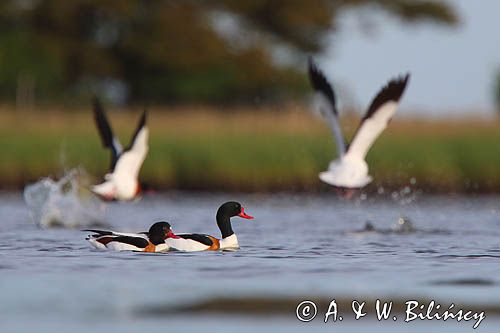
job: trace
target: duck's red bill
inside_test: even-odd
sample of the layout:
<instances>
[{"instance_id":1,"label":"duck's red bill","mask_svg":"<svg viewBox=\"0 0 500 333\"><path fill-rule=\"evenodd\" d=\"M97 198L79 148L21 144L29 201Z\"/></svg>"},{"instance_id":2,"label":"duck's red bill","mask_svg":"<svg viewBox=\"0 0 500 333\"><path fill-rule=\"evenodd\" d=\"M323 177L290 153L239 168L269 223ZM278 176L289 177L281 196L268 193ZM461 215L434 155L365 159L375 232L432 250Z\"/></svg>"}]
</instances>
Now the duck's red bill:
<instances>
[{"instance_id":1,"label":"duck's red bill","mask_svg":"<svg viewBox=\"0 0 500 333\"><path fill-rule=\"evenodd\" d=\"M238 215L240 217L247 219L253 219L254 217L249 215L244 212L244 208L242 206L241 211Z\"/></svg>"},{"instance_id":2,"label":"duck's red bill","mask_svg":"<svg viewBox=\"0 0 500 333\"><path fill-rule=\"evenodd\" d=\"M171 231L170 231L166 234L166 238L170 238L179 239L180 237L176 235Z\"/></svg>"}]
</instances>

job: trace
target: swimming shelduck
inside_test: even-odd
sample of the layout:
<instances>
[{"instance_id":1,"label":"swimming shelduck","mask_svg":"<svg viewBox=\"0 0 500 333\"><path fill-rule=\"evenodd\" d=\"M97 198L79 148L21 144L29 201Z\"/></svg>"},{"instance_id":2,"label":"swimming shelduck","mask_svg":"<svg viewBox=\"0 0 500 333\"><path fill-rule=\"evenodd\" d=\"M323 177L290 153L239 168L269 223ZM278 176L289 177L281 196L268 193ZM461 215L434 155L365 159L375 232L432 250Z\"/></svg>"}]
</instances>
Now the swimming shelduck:
<instances>
[{"instance_id":1,"label":"swimming shelduck","mask_svg":"<svg viewBox=\"0 0 500 333\"><path fill-rule=\"evenodd\" d=\"M372 177L368 175L368 166L365 160L366 155L376 139L386 127L396 111L400 99L407 85L410 76L409 74L390 80L379 92L373 100L354 135L350 144L346 146L338 118L334 90L323 74L309 58L309 76L311 84L315 91L320 112L325 116L336 140L338 158L330 162L328 170L319 174L319 178L324 182L342 189L355 189L364 187L372 181Z\"/></svg>"},{"instance_id":2,"label":"swimming shelduck","mask_svg":"<svg viewBox=\"0 0 500 333\"><path fill-rule=\"evenodd\" d=\"M216 221L221 233L222 238L218 239L212 236L204 234L176 234L177 238L169 238L165 241L172 250L184 251L189 252L200 251L231 250L239 249L238 239L233 231L230 219L233 217L241 217L247 219L253 219L253 217L245 213L244 209L239 202L225 202L218 210L216 216Z\"/></svg>"},{"instance_id":3,"label":"swimming shelduck","mask_svg":"<svg viewBox=\"0 0 500 333\"><path fill-rule=\"evenodd\" d=\"M92 186L90 190L105 200L118 200L122 201L131 200L137 197L141 191L141 187L138 178L139 172L148 152L148 140L149 132L146 123L146 110L142 115L129 147L123 149L119 141L114 135L100 103L96 97L93 104L94 119L104 146L111 150L111 171L104 176L105 181L100 184Z\"/></svg>"},{"instance_id":4,"label":"swimming shelduck","mask_svg":"<svg viewBox=\"0 0 500 333\"><path fill-rule=\"evenodd\" d=\"M165 242L166 239L174 239L178 237L172 232L170 224L162 221L154 223L147 232L137 234L116 232L91 229L81 230L95 233L86 238L92 246L98 249L105 250L107 249L117 251L129 251L152 252L163 252L169 250L168 246Z\"/></svg>"}]
</instances>

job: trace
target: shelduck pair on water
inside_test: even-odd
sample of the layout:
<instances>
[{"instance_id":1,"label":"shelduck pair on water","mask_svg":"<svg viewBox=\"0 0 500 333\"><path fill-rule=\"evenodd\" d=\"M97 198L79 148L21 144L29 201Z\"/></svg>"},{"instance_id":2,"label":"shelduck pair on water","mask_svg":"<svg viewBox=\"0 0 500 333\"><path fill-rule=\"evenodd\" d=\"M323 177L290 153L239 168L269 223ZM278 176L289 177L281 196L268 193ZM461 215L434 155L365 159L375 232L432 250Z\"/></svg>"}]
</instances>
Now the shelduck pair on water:
<instances>
[{"instance_id":1,"label":"shelduck pair on water","mask_svg":"<svg viewBox=\"0 0 500 333\"><path fill-rule=\"evenodd\" d=\"M221 233L221 239L205 234L175 234L172 230L171 225L167 222L157 222L152 225L148 232L134 233L126 233L89 229L82 231L89 231L94 233L86 238L92 246L98 249L106 250L125 251L154 252L162 252L174 250L187 252L204 251L229 250L234 250L239 248L238 239L233 231L230 219L233 217L240 217L246 219L253 219L253 217L245 213L244 209L240 203L231 201L221 205L216 214L216 221Z\"/></svg>"}]
</instances>

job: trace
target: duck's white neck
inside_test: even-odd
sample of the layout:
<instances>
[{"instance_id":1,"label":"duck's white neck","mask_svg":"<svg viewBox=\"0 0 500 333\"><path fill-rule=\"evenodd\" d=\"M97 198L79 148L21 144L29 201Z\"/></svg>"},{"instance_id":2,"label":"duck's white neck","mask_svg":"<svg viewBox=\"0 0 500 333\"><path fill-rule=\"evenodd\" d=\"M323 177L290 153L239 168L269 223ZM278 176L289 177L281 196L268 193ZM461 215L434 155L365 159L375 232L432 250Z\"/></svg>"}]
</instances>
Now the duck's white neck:
<instances>
[{"instance_id":1,"label":"duck's white neck","mask_svg":"<svg viewBox=\"0 0 500 333\"><path fill-rule=\"evenodd\" d=\"M226 249L239 249L238 239L237 238L235 234L233 232L233 234L220 240L220 248L221 250Z\"/></svg>"}]
</instances>

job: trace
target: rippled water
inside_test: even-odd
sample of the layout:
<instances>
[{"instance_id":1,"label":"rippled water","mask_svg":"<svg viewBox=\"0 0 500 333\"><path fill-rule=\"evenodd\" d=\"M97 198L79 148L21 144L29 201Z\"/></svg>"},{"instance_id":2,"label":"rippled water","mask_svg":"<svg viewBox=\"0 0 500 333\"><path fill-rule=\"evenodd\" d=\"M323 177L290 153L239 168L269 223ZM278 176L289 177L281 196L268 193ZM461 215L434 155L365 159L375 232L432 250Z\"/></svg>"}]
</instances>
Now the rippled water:
<instances>
[{"instance_id":1,"label":"rippled water","mask_svg":"<svg viewBox=\"0 0 500 333\"><path fill-rule=\"evenodd\" d=\"M233 226L242 247L238 252L145 254L101 252L91 249L84 239L86 233L69 229L39 229L31 220L21 194L5 193L0 196L0 321L3 332L50 332L62 328L75 332L99 331L128 332L158 328L175 332L206 330L207 326L220 331L277 331L332 330L332 325L346 331L419 331L426 329L449 331L471 331L473 323L428 321L402 322L377 322L371 319L323 324L320 317L309 323L301 323L295 317L295 304L302 299L382 299L386 300L433 299L447 306L451 302L492 309L480 327L481 331L493 331L499 322L500 290L500 197L457 197L421 196L410 204L391 198L345 201L331 195L261 195L168 193L129 204L110 204L103 208L103 218L113 230L132 231L146 230L153 221L164 220L171 222L175 232L202 232L219 236L214 217L217 207L226 200L239 200L254 220L233 219ZM393 232L398 219L403 216L410 220L416 230L408 233ZM380 232L359 232L369 220ZM263 309L267 305L275 310Z\"/></svg>"}]
</instances>

